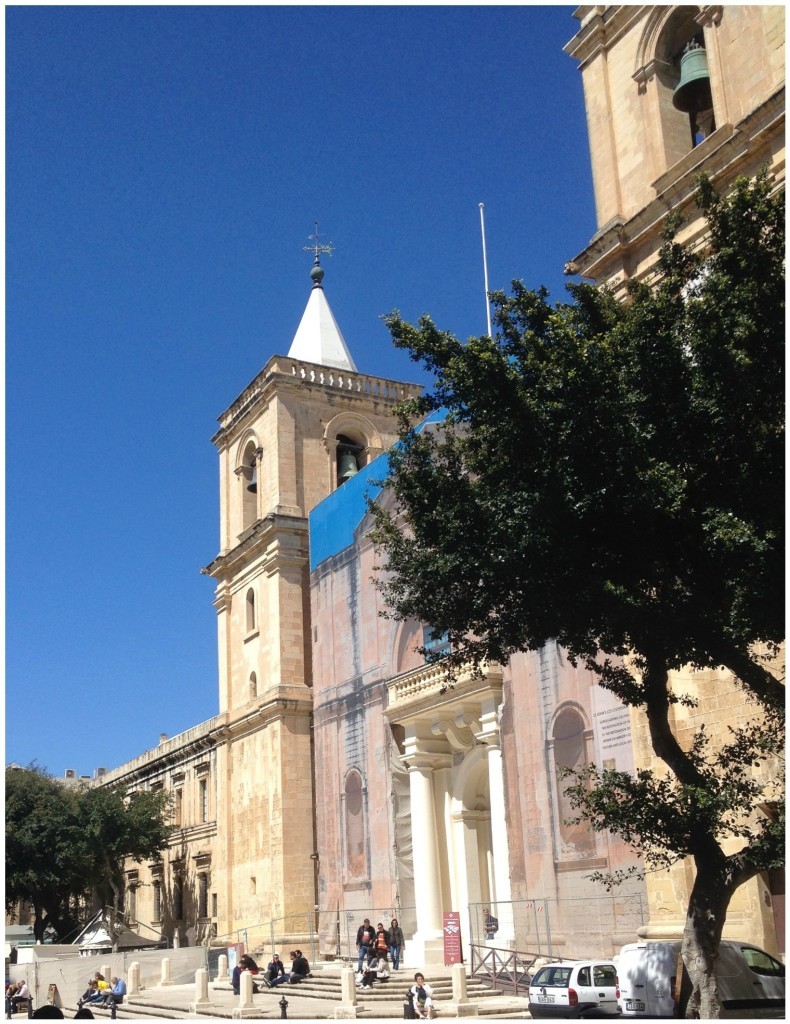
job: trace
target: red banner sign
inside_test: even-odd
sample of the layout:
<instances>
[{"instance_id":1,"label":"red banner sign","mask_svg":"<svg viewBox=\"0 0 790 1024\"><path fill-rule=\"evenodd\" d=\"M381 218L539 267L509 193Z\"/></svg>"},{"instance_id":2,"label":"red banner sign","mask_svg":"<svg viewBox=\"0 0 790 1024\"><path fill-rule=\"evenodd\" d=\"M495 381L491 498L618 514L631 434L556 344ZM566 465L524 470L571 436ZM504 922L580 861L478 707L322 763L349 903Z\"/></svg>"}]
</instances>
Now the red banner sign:
<instances>
[{"instance_id":1,"label":"red banner sign","mask_svg":"<svg viewBox=\"0 0 790 1024\"><path fill-rule=\"evenodd\" d=\"M456 912L448 912L443 914L444 964L449 965L462 962L460 914Z\"/></svg>"}]
</instances>

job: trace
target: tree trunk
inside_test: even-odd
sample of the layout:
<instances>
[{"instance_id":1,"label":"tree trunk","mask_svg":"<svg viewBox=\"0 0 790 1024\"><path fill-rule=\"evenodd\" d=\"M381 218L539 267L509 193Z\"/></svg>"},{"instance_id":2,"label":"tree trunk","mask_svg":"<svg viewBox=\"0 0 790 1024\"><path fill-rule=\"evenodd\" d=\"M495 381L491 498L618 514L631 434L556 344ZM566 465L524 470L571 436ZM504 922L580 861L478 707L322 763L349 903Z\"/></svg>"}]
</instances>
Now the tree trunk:
<instances>
[{"instance_id":1,"label":"tree trunk","mask_svg":"<svg viewBox=\"0 0 790 1024\"><path fill-rule=\"evenodd\" d=\"M725 856L713 833L702 815L692 837L696 875L689 901L681 953L692 987L684 1016L714 1019L721 1015L715 972L721 936L728 906L733 893L745 876L736 878L737 869ZM645 706L654 753L664 761L682 785L706 790L709 782L681 746L671 728L667 662L660 652L653 651L645 657L643 680L645 688Z\"/></svg>"},{"instance_id":2,"label":"tree trunk","mask_svg":"<svg viewBox=\"0 0 790 1024\"><path fill-rule=\"evenodd\" d=\"M721 1014L716 975L719 945L729 903L734 890L730 871L697 859L697 872L688 907L681 954L692 988L683 1016L689 1018L716 1019Z\"/></svg>"}]
</instances>

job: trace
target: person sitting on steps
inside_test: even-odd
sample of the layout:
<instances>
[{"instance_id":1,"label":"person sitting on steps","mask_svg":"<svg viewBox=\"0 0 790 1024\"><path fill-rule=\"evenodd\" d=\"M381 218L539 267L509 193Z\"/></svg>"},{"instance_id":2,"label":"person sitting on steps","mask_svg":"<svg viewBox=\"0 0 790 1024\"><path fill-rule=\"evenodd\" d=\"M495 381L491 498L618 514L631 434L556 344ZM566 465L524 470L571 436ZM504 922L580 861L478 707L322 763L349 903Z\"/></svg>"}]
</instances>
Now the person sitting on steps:
<instances>
[{"instance_id":1,"label":"person sitting on steps","mask_svg":"<svg viewBox=\"0 0 790 1024\"><path fill-rule=\"evenodd\" d=\"M271 987L272 983L278 978L285 975L285 967L280 958L278 953L273 953L272 958L268 964L267 969L262 978L263 982L267 987Z\"/></svg>"},{"instance_id":2,"label":"person sitting on steps","mask_svg":"<svg viewBox=\"0 0 790 1024\"><path fill-rule=\"evenodd\" d=\"M430 986L426 984L424 976L421 972L417 972L414 977L416 982L409 990L408 995L412 996L415 1015L417 1018L426 1019L435 1017L435 1010L432 997L432 990Z\"/></svg>"}]
</instances>

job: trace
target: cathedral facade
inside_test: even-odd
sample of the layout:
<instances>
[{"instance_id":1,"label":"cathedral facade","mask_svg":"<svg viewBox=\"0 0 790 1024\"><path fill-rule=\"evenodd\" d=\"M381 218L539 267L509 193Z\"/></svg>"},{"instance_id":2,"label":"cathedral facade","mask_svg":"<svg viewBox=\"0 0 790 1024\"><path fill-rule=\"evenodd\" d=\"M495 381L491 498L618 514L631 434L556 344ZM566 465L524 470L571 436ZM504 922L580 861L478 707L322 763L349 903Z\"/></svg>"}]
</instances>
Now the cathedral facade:
<instances>
[{"instance_id":1,"label":"cathedral facade","mask_svg":"<svg viewBox=\"0 0 790 1024\"><path fill-rule=\"evenodd\" d=\"M440 961L444 913L459 912L464 941L530 951L536 944L564 956L614 952L637 935L670 936L681 927L691 877L685 864L605 900L586 876L635 864L634 853L613 837L568 824L569 809L557 780L558 769L590 762L625 770L652 762L644 726L553 645L445 686L439 662L426 665L418 649L443 643L419 622L395 622L380 615L365 496L387 503L374 482L386 476L386 451L396 438L395 405L421 388L359 373L327 302L317 252L307 308L286 356L275 355L221 416L214 439L220 462L220 548L203 570L214 582L218 629L219 700L218 715L106 774L101 784L165 788L173 794L175 833L161 862L128 865L126 913L131 924L181 944L239 941L268 945L271 920L295 943L317 932L319 953L348 952L360 919L400 918L411 964ZM597 216L596 235L567 269L619 290L631 278L650 280L664 224L672 211L684 214L683 239L702 244L704 230L693 203L695 180L704 169L723 190L739 175L767 169L780 189L784 184L784 15L781 7L580 6L579 29L565 50L580 66L587 110ZM745 886L732 905L733 934L781 952L783 881L762 876ZM705 53L710 93L690 114L674 106L684 54L698 48ZM716 728L722 731L737 713L734 681L706 676L682 681L717 700ZM678 711L679 735L696 725Z\"/></svg>"}]
</instances>

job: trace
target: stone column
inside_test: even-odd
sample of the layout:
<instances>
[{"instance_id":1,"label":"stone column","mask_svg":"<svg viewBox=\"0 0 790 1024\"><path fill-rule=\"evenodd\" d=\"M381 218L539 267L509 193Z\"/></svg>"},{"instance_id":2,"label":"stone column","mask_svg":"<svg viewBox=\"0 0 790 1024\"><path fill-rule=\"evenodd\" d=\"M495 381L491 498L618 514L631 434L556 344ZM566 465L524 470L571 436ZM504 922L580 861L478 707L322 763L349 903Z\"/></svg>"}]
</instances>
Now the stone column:
<instances>
[{"instance_id":1,"label":"stone column","mask_svg":"<svg viewBox=\"0 0 790 1024\"><path fill-rule=\"evenodd\" d=\"M161 975L160 986L167 986L171 984L170 966L171 964L170 959L166 957L161 960Z\"/></svg>"},{"instance_id":2,"label":"stone column","mask_svg":"<svg viewBox=\"0 0 790 1024\"><path fill-rule=\"evenodd\" d=\"M441 878L436 830L437 826L433 782L434 758L424 755L412 755L408 766L410 789L413 860L415 871L415 890L420 894L416 908L417 930L412 944L423 951L423 964L441 963L443 959Z\"/></svg>"},{"instance_id":3,"label":"stone column","mask_svg":"<svg viewBox=\"0 0 790 1024\"><path fill-rule=\"evenodd\" d=\"M140 991L140 963L135 961L130 964L128 973L127 984L127 996L138 995Z\"/></svg>"},{"instance_id":4,"label":"stone column","mask_svg":"<svg viewBox=\"0 0 790 1024\"><path fill-rule=\"evenodd\" d=\"M507 815L504 791L504 782L501 749L499 745L499 735L497 731L496 737L487 737L487 763L488 767L494 890L491 902L496 903L499 926L494 945L512 948L515 938L509 870L509 853L507 829Z\"/></svg>"},{"instance_id":5,"label":"stone column","mask_svg":"<svg viewBox=\"0 0 790 1024\"><path fill-rule=\"evenodd\" d=\"M218 959L218 972L216 981L222 981L228 979L229 975L228 968L228 958L226 954L221 954Z\"/></svg>"}]
</instances>

